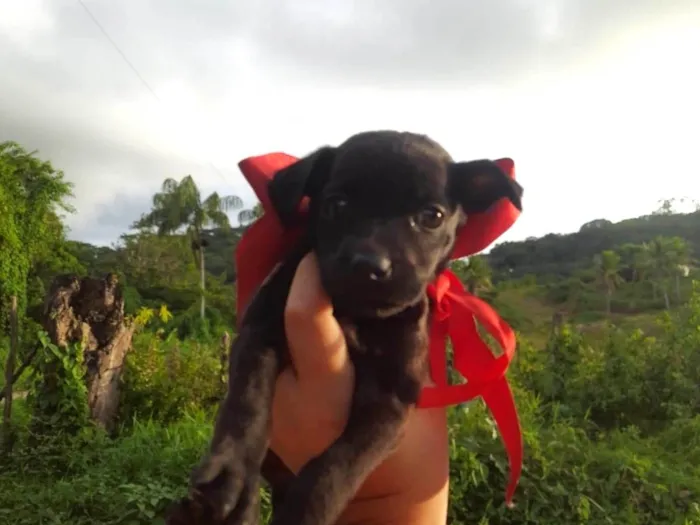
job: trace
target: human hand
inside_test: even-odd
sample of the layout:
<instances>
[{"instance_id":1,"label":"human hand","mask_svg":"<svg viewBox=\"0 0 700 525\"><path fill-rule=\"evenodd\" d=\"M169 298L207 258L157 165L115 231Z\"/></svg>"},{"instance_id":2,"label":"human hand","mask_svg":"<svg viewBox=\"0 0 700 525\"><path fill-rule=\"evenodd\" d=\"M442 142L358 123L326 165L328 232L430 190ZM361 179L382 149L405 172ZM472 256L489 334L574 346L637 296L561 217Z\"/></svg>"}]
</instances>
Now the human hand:
<instances>
[{"instance_id":1,"label":"human hand","mask_svg":"<svg viewBox=\"0 0 700 525\"><path fill-rule=\"evenodd\" d=\"M331 304L321 286L315 255L309 254L300 263L293 281L285 312L286 333L295 370L285 370L277 380L273 405L271 447L292 471L298 472L305 463L325 450L343 432L351 402L354 384L354 369L348 355L341 328L333 316ZM411 411L403 437L396 451L369 476L336 525L399 525L445 525L447 512L449 463L446 409L421 409Z\"/></svg>"}]
</instances>

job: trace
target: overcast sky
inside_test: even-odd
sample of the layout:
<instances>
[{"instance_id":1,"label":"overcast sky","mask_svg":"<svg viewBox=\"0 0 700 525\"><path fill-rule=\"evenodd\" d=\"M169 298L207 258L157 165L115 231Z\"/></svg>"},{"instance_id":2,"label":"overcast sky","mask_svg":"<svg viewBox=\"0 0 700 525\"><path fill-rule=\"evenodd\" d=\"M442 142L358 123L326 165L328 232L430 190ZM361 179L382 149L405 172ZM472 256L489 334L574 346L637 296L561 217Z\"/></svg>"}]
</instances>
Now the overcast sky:
<instances>
[{"instance_id":1,"label":"overcast sky","mask_svg":"<svg viewBox=\"0 0 700 525\"><path fill-rule=\"evenodd\" d=\"M192 174L205 192L240 195L251 206L254 200L236 165L243 157L279 150L301 156L322 145L338 143L357 131L390 128L426 133L442 143L457 160L506 156L515 158L518 176L525 188L524 215L505 239L577 230L585 221L603 217L616 220L650 212L660 197L700 197L698 160L700 109L700 3L696 0L221 0L83 0L85 5L156 95L137 77L78 0L0 0L0 141L14 139L53 162L75 185L77 214L69 219L72 238L103 244L111 243L144 211L164 178Z\"/></svg>"}]
</instances>

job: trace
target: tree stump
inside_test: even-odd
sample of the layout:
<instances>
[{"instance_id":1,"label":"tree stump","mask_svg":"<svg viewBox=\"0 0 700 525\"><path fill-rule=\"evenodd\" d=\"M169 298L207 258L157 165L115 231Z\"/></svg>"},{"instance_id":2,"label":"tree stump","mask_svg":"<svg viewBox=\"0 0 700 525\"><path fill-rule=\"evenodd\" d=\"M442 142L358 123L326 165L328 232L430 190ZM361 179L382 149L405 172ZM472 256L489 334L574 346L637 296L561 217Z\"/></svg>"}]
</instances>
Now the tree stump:
<instances>
[{"instance_id":1,"label":"tree stump","mask_svg":"<svg viewBox=\"0 0 700 525\"><path fill-rule=\"evenodd\" d=\"M113 429L119 405L119 394L120 378L126 356L131 347L135 325L125 318L122 290L116 275L108 274L102 278L82 277L71 275L58 275L52 283L45 302L43 324L52 342L60 348L72 344L82 344L90 418L108 431ZM50 391L52 379L49 374L45 379L45 385Z\"/></svg>"}]
</instances>

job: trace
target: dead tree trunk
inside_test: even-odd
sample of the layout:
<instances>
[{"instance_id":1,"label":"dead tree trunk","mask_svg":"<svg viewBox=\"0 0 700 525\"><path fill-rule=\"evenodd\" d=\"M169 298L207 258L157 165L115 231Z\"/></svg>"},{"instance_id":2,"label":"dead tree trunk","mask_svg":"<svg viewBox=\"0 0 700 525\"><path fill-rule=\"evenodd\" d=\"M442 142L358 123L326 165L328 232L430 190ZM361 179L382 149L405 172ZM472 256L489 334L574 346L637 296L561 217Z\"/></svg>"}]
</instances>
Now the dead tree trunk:
<instances>
[{"instance_id":1,"label":"dead tree trunk","mask_svg":"<svg viewBox=\"0 0 700 525\"><path fill-rule=\"evenodd\" d=\"M91 419L107 430L112 430L119 405L119 382L126 355L130 349L135 325L125 319L122 291L115 274L108 274L103 278L77 277L73 275L63 275L55 278L47 296L44 313L44 327L53 343L60 348L72 344L82 344L89 409ZM55 387L57 378L45 373L45 388L49 390Z\"/></svg>"}]
</instances>

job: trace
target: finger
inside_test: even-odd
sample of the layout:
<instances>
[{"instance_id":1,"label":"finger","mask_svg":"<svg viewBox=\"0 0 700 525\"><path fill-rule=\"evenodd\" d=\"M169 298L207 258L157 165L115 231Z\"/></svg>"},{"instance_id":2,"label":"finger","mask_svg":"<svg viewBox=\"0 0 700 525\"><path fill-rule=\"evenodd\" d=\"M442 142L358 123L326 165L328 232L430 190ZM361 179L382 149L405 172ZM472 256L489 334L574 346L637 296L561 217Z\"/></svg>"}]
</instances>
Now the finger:
<instances>
[{"instance_id":1,"label":"finger","mask_svg":"<svg viewBox=\"0 0 700 525\"><path fill-rule=\"evenodd\" d=\"M316 257L309 253L300 263L292 283L285 311L285 328L292 359L299 381L323 382L334 377L346 375L351 367L342 330L334 317L331 302L321 285Z\"/></svg>"}]
</instances>

